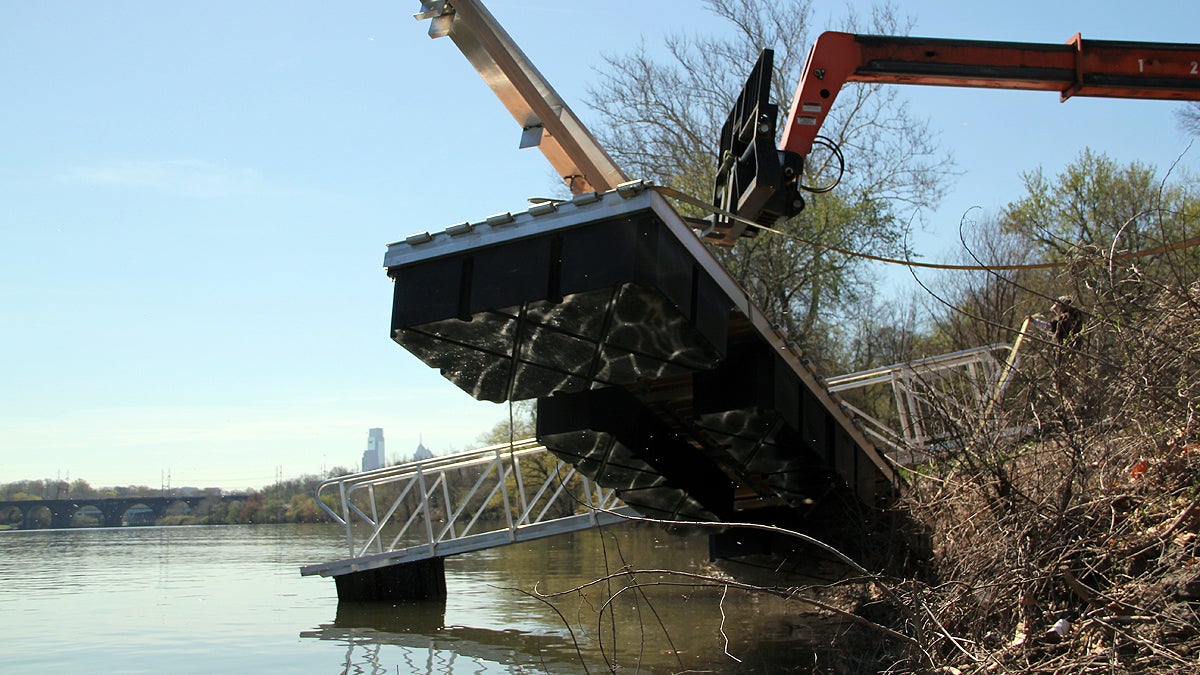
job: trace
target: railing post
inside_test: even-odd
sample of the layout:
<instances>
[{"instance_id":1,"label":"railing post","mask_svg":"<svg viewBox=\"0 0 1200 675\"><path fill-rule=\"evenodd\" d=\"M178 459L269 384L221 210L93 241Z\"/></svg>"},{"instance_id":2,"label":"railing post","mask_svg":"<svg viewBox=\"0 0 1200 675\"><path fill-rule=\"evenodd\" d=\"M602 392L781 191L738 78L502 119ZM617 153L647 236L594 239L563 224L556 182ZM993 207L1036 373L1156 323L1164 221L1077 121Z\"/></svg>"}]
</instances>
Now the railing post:
<instances>
[{"instance_id":1,"label":"railing post","mask_svg":"<svg viewBox=\"0 0 1200 675\"><path fill-rule=\"evenodd\" d=\"M446 513L446 517L449 522L447 523L451 540L457 537L456 529L454 523L453 516L456 512L452 505L445 473L444 472L440 478L442 486L443 497Z\"/></svg>"},{"instance_id":2,"label":"railing post","mask_svg":"<svg viewBox=\"0 0 1200 675\"><path fill-rule=\"evenodd\" d=\"M338 481L340 500L343 514L342 518L345 525L348 550L351 557L355 555L355 548L353 538L353 530L350 519L350 510L346 491L345 480Z\"/></svg>"},{"instance_id":3,"label":"railing post","mask_svg":"<svg viewBox=\"0 0 1200 675\"><path fill-rule=\"evenodd\" d=\"M581 474L583 485L583 491L585 499L585 503L588 509L589 522L595 527L598 523L595 507L591 492L592 488L591 482L585 475Z\"/></svg>"},{"instance_id":4,"label":"railing post","mask_svg":"<svg viewBox=\"0 0 1200 675\"><path fill-rule=\"evenodd\" d=\"M421 490L421 507L424 512L424 519L430 555L435 555L435 542L431 514L429 504L429 496L426 487L423 468L419 463L417 469L417 477L419 489Z\"/></svg>"},{"instance_id":5,"label":"railing post","mask_svg":"<svg viewBox=\"0 0 1200 675\"><path fill-rule=\"evenodd\" d=\"M522 473L520 470L520 461L519 457L513 454L510 446L510 459L513 464L517 487L520 512L524 516L529 510L524 486ZM520 524L520 520L518 520L518 525Z\"/></svg>"},{"instance_id":6,"label":"railing post","mask_svg":"<svg viewBox=\"0 0 1200 675\"><path fill-rule=\"evenodd\" d=\"M368 485L368 494L370 501L371 518L374 526L377 530L381 529L381 524L379 521L374 485ZM383 552L382 541L382 536L375 536L376 552Z\"/></svg>"},{"instance_id":7,"label":"railing post","mask_svg":"<svg viewBox=\"0 0 1200 675\"><path fill-rule=\"evenodd\" d=\"M507 488L507 472L504 467L503 456L499 447L496 450L496 460L499 471L499 478L506 521L507 528L509 533L510 541L515 541L515 529L513 521L510 500Z\"/></svg>"},{"instance_id":8,"label":"railing post","mask_svg":"<svg viewBox=\"0 0 1200 675\"><path fill-rule=\"evenodd\" d=\"M911 420L908 405L908 399L904 391L904 384L897 371L893 371L890 376L893 394L897 408L901 429L901 433L906 444L911 444L913 440L913 434Z\"/></svg>"},{"instance_id":9,"label":"railing post","mask_svg":"<svg viewBox=\"0 0 1200 675\"><path fill-rule=\"evenodd\" d=\"M906 367L903 372L904 386L909 408L910 422L917 447L923 451L925 447L926 433L919 398L913 388L914 371Z\"/></svg>"}]
</instances>

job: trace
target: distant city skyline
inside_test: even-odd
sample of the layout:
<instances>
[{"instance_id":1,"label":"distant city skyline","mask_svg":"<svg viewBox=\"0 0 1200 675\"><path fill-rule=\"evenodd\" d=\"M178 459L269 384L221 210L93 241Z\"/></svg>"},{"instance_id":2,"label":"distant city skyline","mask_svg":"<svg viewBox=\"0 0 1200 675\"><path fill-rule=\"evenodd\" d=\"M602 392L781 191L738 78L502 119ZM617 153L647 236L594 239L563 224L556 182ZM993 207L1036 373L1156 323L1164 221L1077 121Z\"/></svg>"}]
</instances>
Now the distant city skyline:
<instances>
[{"instance_id":1,"label":"distant city skyline","mask_svg":"<svg viewBox=\"0 0 1200 675\"><path fill-rule=\"evenodd\" d=\"M423 461L434 457L433 452L423 444L423 436L418 436L418 444L411 457L399 455L390 462L385 450L386 444L383 428L369 428L367 448L363 453L360 465L362 471L370 471L406 461Z\"/></svg>"},{"instance_id":2,"label":"distant city skyline","mask_svg":"<svg viewBox=\"0 0 1200 675\"><path fill-rule=\"evenodd\" d=\"M383 428L370 428L368 432L368 437L367 448L364 452L362 457L361 466L361 471L370 471L382 468L387 465L387 461L385 451L385 441L383 432Z\"/></svg>"},{"instance_id":3,"label":"distant city skyline","mask_svg":"<svg viewBox=\"0 0 1200 675\"><path fill-rule=\"evenodd\" d=\"M434 458L433 453L423 443L423 439L420 439L412 458L413 461L422 461Z\"/></svg>"}]
</instances>

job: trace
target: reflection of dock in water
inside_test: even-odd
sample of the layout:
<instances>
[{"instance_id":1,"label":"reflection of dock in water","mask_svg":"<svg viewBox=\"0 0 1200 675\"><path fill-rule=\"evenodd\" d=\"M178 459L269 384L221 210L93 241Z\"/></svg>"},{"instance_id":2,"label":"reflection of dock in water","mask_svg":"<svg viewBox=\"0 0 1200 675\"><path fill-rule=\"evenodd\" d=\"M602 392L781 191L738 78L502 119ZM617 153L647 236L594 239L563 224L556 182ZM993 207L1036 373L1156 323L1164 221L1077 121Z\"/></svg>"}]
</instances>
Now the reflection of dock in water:
<instances>
[{"instance_id":1,"label":"reflection of dock in water","mask_svg":"<svg viewBox=\"0 0 1200 675\"><path fill-rule=\"evenodd\" d=\"M490 663L513 672L541 672L564 673L586 672L568 634L536 633L514 630L495 630L463 626L444 626L446 601L434 601L393 605L389 604L340 602L333 623L299 633L301 638L340 642L347 647L343 673L388 673L399 667L408 667L410 672L496 672Z\"/></svg>"}]
</instances>

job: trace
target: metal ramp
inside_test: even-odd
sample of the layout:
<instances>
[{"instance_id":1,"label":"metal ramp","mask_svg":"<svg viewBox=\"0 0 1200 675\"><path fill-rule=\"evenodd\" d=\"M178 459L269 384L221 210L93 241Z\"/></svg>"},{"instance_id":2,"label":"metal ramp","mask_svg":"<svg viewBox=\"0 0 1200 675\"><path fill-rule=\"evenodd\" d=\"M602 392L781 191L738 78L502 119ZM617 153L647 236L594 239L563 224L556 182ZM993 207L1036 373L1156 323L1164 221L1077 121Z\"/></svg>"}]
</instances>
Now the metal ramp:
<instances>
[{"instance_id":1,"label":"metal ramp","mask_svg":"<svg viewBox=\"0 0 1200 675\"><path fill-rule=\"evenodd\" d=\"M883 449L890 460L902 467L924 461L931 450L960 447L982 428L994 406L1001 400L1019 364L1020 339L1012 345L1001 343L973 348L913 361L895 364L829 378L827 384L831 392L841 395L844 406L853 413L865 432ZM863 408L871 408L874 415Z\"/></svg>"},{"instance_id":2,"label":"metal ramp","mask_svg":"<svg viewBox=\"0 0 1200 675\"><path fill-rule=\"evenodd\" d=\"M617 499L614 489L605 490L556 458L533 439L325 480L317 489L318 503L331 519L346 529L347 559L301 567L302 575L341 576L345 574L464 553L586 529L620 521L620 514L634 513Z\"/></svg>"},{"instance_id":3,"label":"metal ramp","mask_svg":"<svg viewBox=\"0 0 1200 675\"><path fill-rule=\"evenodd\" d=\"M639 501L639 488L656 488L654 481L640 487L636 478L654 473L645 461L608 454L605 467L585 452L570 452L572 438L560 439L548 430L545 435L558 441L559 452L572 462L560 460L534 439L324 480L317 489L318 503L331 519L346 529L347 559L305 566L302 575L334 576L480 550L582 530L621 521L621 515L637 515L638 511L656 511L643 504L636 510L620 501L617 489L603 489L585 475L601 475L607 483L622 483L621 493ZM1019 362L1017 345L996 344L829 378L830 392L849 394L885 389L893 406L884 420L863 410L867 403L842 402L869 435L888 449L888 459L899 465L918 463L934 448L957 447L971 439L963 430L980 428L979 415L1000 400ZM620 413L613 427L637 427L636 413ZM608 388L603 395L612 396L620 389ZM590 441L588 434L566 434Z\"/></svg>"}]
</instances>

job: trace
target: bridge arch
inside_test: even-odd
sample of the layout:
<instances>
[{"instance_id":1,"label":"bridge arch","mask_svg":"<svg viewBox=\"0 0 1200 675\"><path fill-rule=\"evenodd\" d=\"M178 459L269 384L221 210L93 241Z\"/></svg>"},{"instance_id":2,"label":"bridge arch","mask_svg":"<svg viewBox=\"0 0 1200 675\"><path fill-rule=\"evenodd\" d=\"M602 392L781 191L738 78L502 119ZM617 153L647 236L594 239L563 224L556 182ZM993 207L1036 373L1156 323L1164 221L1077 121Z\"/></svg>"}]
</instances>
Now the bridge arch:
<instances>
[{"instance_id":1,"label":"bridge arch","mask_svg":"<svg viewBox=\"0 0 1200 675\"><path fill-rule=\"evenodd\" d=\"M75 528L104 526L106 523L105 514L95 504L82 504L72 510L72 511L65 519L69 527Z\"/></svg>"},{"instance_id":2,"label":"bridge arch","mask_svg":"<svg viewBox=\"0 0 1200 675\"><path fill-rule=\"evenodd\" d=\"M120 526L151 526L155 524L160 514L154 508L142 501L133 501L130 503L123 505L119 513L115 519Z\"/></svg>"},{"instance_id":3,"label":"bridge arch","mask_svg":"<svg viewBox=\"0 0 1200 675\"><path fill-rule=\"evenodd\" d=\"M179 497L169 497L153 504L156 525L171 525L186 524L190 522L189 517L193 512L192 499Z\"/></svg>"},{"instance_id":4,"label":"bridge arch","mask_svg":"<svg viewBox=\"0 0 1200 675\"><path fill-rule=\"evenodd\" d=\"M23 525L25 518L25 510L16 505L5 505L0 508L0 528L19 528Z\"/></svg>"},{"instance_id":5,"label":"bridge arch","mask_svg":"<svg viewBox=\"0 0 1200 675\"><path fill-rule=\"evenodd\" d=\"M26 508L24 514L25 515L23 529L42 529L52 527L55 519L55 515L50 507L44 504L34 502L31 506Z\"/></svg>"}]
</instances>

